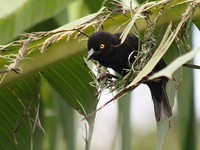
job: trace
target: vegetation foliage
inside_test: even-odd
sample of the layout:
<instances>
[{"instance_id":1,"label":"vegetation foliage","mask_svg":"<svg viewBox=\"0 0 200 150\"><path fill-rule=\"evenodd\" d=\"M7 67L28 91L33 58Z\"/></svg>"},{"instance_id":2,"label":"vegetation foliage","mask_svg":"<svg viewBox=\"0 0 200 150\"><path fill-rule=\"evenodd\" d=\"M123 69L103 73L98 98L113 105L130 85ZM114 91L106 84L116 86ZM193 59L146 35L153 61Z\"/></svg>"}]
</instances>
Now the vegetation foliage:
<instances>
[{"instance_id":1,"label":"vegetation foliage","mask_svg":"<svg viewBox=\"0 0 200 150\"><path fill-rule=\"evenodd\" d=\"M67 144L63 146L71 150L76 149L75 138L76 130L74 126L74 112L70 109L72 108L79 112L87 122L85 128L85 149L89 150L91 142L96 111L103 108L112 101L122 98L133 90L140 84L148 80L154 80L159 77L165 76L171 79L167 86L167 90L172 106L180 84L186 83L182 79L185 73L184 68L182 71L182 66L199 69L199 66L188 63L200 50L200 48L191 51L189 38L190 28L193 23L199 28L200 6L199 2L194 0L187 1L183 0L172 1L168 0L153 1L145 2L133 8L132 5L126 7L122 2L114 1L111 2L105 1L101 7L102 0L97 6L99 10L95 12L94 8L91 7L92 14L86 16L64 25L52 30L40 32L21 33L17 40L7 43L18 33L23 31L28 27L53 16L61 11L56 20L62 20L62 16L66 10L63 7L71 1L53 1L50 7L45 0L36 0L43 3L41 8L37 8L41 15L39 18L33 7L28 14L24 14L30 6L35 6L32 1L28 1L16 11L13 7L13 13L7 16L7 12L2 13L0 23L1 42L0 49L1 53L0 66L1 79L0 88L0 98L1 102L0 111L1 120L0 133L0 149L18 149L23 150L32 149L58 149L57 141L60 137L56 136L58 131L57 125L64 131L61 135L66 138ZM115 80L107 78L100 82L97 79L99 75L108 70L99 66L97 62L94 63L98 69L98 75L92 73L90 63L86 63L84 59L86 50L87 35L102 29L111 32L122 32L121 38L123 42L129 32L133 33L140 39L142 44L139 57L130 70L128 75L123 78ZM197 138L195 134L196 126L194 111L194 101L192 96L190 96L191 101L187 100L188 106L186 113L184 109L179 109L180 122L186 120L185 126L180 128L181 136L180 149L196 149ZM170 126L170 119L162 119L157 125L157 139L156 150L162 149L166 136ZM102 91L109 88L110 92L117 91L116 95L104 105L98 109L96 108ZM163 56L169 65L164 69L154 74L147 78L146 76ZM24 19L17 20L15 29L7 24L21 14L25 15ZM53 112L59 114L58 121L55 116L43 117L41 110L48 112L46 114ZM122 140L122 149L130 149L131 141L124 145ZM180 108L186 108L185 104L178 100ZM93 6L92 2L88 1L84 1L86 5ZM124 112L129 110L128 106L118 112ZM193 92L188 84L184 89ZM130 135L123 134L122 139L125 139ZM129 124L130 118L122 122ZM130 127L123 129L123 132L129 131ZM31 21L27 21L27 17L32 17ZM7 26L14 30L12 33ZM192 78L192 73L187 76ZM69 105L63 104L63 100ZM186 137L190 137L189 143ZM44 136L46 131L49 135ZM22 4L22 0L18 4Z\"/></svg>"}]
</instances>

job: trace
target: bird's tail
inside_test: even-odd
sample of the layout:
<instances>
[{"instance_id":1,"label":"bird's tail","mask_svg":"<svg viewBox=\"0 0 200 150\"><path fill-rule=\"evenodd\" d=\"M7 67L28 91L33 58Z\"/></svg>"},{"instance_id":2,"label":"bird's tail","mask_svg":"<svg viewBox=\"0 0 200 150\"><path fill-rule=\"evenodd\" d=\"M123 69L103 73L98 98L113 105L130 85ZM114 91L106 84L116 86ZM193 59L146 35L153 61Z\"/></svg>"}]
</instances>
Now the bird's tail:
<instances>
[{"instance_id":1,"label":"bird's tail","mask_svg":"<svg viewBox=\"0 0 200 150\"><path fill-rule=\"evenodd\" d=\"M154 104L155 113L156 121L159 122L161 118L161 116L162 114L164 118L168 118L172 116L172 111L168 98L166 91L166 83L165 79L158 82L150 82L146 84L149 86L151 93Z\"/></svg>"}]
</instances>

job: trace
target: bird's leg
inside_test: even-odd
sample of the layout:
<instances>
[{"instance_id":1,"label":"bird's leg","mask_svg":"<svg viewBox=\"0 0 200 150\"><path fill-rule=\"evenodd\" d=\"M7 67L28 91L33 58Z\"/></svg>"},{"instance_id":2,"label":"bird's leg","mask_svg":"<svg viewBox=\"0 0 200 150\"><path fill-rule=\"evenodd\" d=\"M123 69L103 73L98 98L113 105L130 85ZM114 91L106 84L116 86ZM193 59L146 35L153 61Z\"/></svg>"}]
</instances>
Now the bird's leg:
<instances>
[{"instance_id":1,"label":"bird's leg","mask_svg":"<svg viewBox=\"0 0 200 150\"><path fill-rule=\"evenodd\" d=\"M120 78L112 74L108 73L104 73L100 75L97 80L99 82L103 80L103 79L107 77L107 78L112 79L113 78L117 79Z\"/></svg>"}]
</instances>

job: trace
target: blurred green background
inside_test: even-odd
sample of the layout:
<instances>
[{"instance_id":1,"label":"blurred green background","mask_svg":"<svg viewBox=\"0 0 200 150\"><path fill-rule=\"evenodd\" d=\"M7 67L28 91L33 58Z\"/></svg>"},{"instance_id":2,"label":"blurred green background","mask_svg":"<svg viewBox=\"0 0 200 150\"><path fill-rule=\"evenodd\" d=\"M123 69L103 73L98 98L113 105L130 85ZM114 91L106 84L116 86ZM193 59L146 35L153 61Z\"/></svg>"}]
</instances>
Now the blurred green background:
<instances>
[{"instance_id":1,"label":"blurred green background","mask_svg":"<svg viewBox=\"0 0 200 150\"><path fill-rule=\"evenodd\" d=\"M155 150L156 144L156 125L154 117L154 112L149 90L145 86L141 86L130 95L126 96L123 100L113 102L98 112L94 124L93 138L91 144L91 150L127 150L131 149L140 150ZM0 44L6 44L16 39L18 34L24 32L30 32L47 31L52 30L89 14L97 12L105 1L103 0L40 0L16 0L0 0L0 6L1 10L0 15ZM33 150L77 150L84 149L85 145L86 130L85 125L88 122L80 120L84 118L75 110L71 108L49 84L42 76L41 83L41 95L40 118L41 124L44 129L45 133L37 127L33 136ZM174 114L170 123L171 127L167 136L163 149L166 150L200 150L200 110L199 95L196 96L196 102L194 96L194 90L198 95L200 86L193 86L200 84L198 79L199 75L194 78L193 73L191 69L183 68L184 75L182 84L178 93L178 100L176 100L174 108ZM0 131L0 149L5 150L20 149L20 145L15 145L12 136L8 135L10 141L3 140L6 134L12 134L13 128L9 128L9 132ZM112 97L105 92L100 101L98 106L102 105ZM191 30L196 33L192 41L199 39L200 35L199 30ZM121 2L129 7L130 0L122 0ZM27 7L27 14L20 15L20 11ZM134 6L144 1L137 0L132 3ZM12 108L6 112L12 114ZM107 0L106 6L111 6ZM30 149L30 146L27 146L23 149ZM200 46L198 41L195 47ZM4 125L3 118L0 124ZM18 129L23 131L23 126ZM1 110L4 107L2 102ZM30 6L25 6L28 2ZM5 143L10 146L5 146ZM26 145L32 145L29 143Z\"/></svg>"}]
</instances>

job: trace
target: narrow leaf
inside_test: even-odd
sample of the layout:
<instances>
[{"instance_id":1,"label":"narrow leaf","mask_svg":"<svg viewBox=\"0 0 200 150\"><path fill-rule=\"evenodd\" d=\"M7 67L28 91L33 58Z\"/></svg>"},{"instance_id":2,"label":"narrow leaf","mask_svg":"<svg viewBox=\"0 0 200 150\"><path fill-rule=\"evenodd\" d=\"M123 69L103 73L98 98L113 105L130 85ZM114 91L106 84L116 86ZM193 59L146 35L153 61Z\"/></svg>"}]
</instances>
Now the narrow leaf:
<instances>
[{"instance_id":1,"label":"narrow leaf","mask_svg":"<svg viewBox=\"0 0 200 150\"><path fill-rule=\"evenodd\" d=\"M173 73L184 64L193 58L196 54L200 52L200 47L187 53L181 56L176 59L170 64L165 68L149 77L149 80L152 80L159 77L163 76L167 77L171 79L173 79Z\"/></svg>"}]
</instances>

